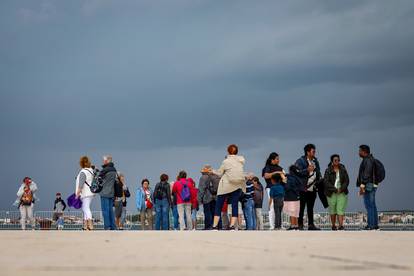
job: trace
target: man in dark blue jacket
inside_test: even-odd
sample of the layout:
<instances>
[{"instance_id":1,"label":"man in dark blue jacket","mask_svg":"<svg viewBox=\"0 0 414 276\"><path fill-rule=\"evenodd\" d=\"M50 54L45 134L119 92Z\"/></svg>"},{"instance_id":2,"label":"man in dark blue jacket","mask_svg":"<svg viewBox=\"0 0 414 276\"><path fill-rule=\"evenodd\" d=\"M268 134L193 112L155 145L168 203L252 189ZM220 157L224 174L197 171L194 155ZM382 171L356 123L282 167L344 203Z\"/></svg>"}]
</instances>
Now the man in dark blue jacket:
<instances>
[{"instance_id":1,"label":"man in dark blue jacket","mask_svg":"<svg viewBox=\"0 0 414 276\"><path fill-rule=\"evenodd\" d=\"M316 185L321 178L320 166L318 161L316 157L316 148L314 144L309 144L304 147L304 151L305 155L300 158L296 161L295 165L298 169L297 176L301 179L304 191L300 193L300 201L299 228L302 231L304 227L303 219L305 206L307 210L308 220L308 230L321 230L315 226L313 217L314 215L314 206L317 195L317 189Z\"/></svg>"}]
</instances>

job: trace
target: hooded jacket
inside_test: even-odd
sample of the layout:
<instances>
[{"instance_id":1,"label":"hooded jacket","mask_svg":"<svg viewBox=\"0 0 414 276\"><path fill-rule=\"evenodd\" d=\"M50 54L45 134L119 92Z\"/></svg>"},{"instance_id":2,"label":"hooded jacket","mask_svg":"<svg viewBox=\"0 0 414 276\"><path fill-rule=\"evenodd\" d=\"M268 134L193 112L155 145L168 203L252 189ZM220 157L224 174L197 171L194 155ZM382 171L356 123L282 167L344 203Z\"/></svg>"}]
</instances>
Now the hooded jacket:
<instances>
[{"instance_id":1,"label":"hooded jacket","mask_svg":"<svg viewBox=\"0 0 414 276\"><path fill-rule=\"evenodd\" d=\"M218 170L213 170L213 173L221 177L219 184L218 191L217 195L222 195L230 193L239 189L246 193L246 181L245 177L246 175L244 171L245 158L243 156L235 155L228 155L226 159L222 163Z\"/></svg>"},{"instance_id":2,"label":"hooded jacket","mask_svg":"<svg viewBox=\"0 0 414 276\"><path fill-rule=\"evenodd\" d=\"M117 173L113 163L111 162L107 164L102 166L103 169L101 170L99 174L99 178L101 179L103 188L101 192L100 191L100 196L106 198L114 198L115 193L114 189L115 189L114 185L117 180Z\"/></svg>"},{"instance_id":3,"label":"hooded jacket","mask_svg":"<svg viewBox=\"0 0 414 276\"><path fill-rule=\"evenodd\" d=\"M18 190L17 194L17 198L13 205L20 207L20 202L22 197L24 193L24 189L26 185L27 184L22 183L19 189ZM33 196L33 204L37 201L39 200L36 195L36 191L38 190L37 184L33 181L32 181L29 187L32 192Z\"/></svg>"},{"instance_id":4,"label":"hooded jacket","mask_svg":"<svg viewBox=\"0 0 414 276\"><path fill-rule=\"evenodd\" d=\"M198 183L198 194L197 199L198 197L198 202L202 204L207 204L213 201L214 200L216 200L216 196L212 194L210 190L210 186L215 186L216 192L221 179L216 175L210 175L207 173L202 173L200 179Z\"/></svg>"}]
</instances>

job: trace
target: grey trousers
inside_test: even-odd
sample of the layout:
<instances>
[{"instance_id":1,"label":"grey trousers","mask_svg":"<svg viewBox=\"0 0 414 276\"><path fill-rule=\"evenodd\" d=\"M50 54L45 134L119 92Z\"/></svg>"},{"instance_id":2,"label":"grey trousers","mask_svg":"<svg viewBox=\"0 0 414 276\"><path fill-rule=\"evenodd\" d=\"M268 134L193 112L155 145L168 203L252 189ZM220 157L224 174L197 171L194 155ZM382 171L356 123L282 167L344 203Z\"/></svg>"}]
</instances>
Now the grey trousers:
<instances>
[{"instance_id":1,"label":"grey trousers","mask_svg":"<svg viewBox=\"0 0 414 276\"><path fill-rule=\"evenodd\" d=\"M29 206L26 206L22 205L19 207L20 213L20 221L22 230L25 230L26 228L26 221L29 220L33 230L35 227L35 219L33 215L34 204L33 203Z\"/></svg>"}]
</instances>

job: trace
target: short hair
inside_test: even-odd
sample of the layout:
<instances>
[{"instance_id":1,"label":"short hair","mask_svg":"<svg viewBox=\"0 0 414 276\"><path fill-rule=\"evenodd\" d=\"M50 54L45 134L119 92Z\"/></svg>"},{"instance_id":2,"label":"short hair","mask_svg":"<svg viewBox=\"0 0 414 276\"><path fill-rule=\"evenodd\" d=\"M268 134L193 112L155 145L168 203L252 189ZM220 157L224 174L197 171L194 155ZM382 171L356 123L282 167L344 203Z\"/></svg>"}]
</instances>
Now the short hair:
<instances>
[{"instance_id":1,"label":"short hair","mask_svg":"<svg viewBox=\"0 0 414 276\"><path fill-rule=\"evenodd\" d=\"M161 174L160 179L161 182L165 182L168 181L169 177L167 174Z\"/></svg>"},{"instance_id":2,"label":"short hair","mask_svg":"<svg viewBox=\"0 0 414 276\"><path fill-rule=\"evenodd\" d=\"M336 158L339 158L340 160L340 158L339 154L333 154L332 156L331 154L330 160L332 164L334 162L332 161Z\"/></svg>"},{"instance_id":3,"label":"short hair","mask_svg":"<svg viewBox=\"0 0 414 276\"><path fill-rule=\"evenodd\" d=\"M307 144L304 148L304 152L306 157L307 153L313 149L317 149L316 148L314 144Z\"/></svg>"},{"instance_id":4,"label":"short hair","mask_svg":"<svg viewBox=\"0 0 414 276\"><path fill-rule=\"evenodd\" d=\"M103 160L110 162L112 162L112 156L110 155L104 155L103 158Z\"/></svg>"},{"instance_id":5,"label":"short hair","mask_svg":"<svg viewBox=\"0 0 414 276\"><path fill-rule=\"evenodd\" d=\"M273 180L277 183L281 182L282 180L282 178L280 174L278 173L274 174L273 174L271 178Z\"/></svg>"},{"instance_id":6,"label":"short hair","mask_svg":"<svg viewBox=\"0 0 414 276\"><path fill-rule=\"evenodd\" d=\"M187 178L187 173L184 171L180 171L178 175L178 179Z\"/></svg>"},{"instance_id":7,"label":"short hair","mask_svg":"<svg viewBox=\"0 0 414 276\"><path fill-rule=\"evenodd\" d=\"M230 155L237 155L238 153L238 146L234 144L232 144L228 146L227 151Z\"/></svg>"},{"instance_id":8,"label":"short hair","mask_svg":"<svg viewBox=\"0 0 414 276\"><path fill-rule=\"evenodd\" d=\"M368 154L370 154L370 147L367 145L361 145L360 144L359 149Z\"/></svg>"},{"instance_id":9,"label":"short hair","mask_svg":"<svg viewBox=\"0 0 414 276\"><path fill-rule=\"evenodd\" d=\"M149 180L146 178L141 181L141 185L142 185L146 182L148 182L148 184L150 184Z\"/></svg>"},{"instance_id":10,"label":"short hair","mask_svg":"<svg viewBox=\"0 0 414 276\"><path fill-rule=\"evenodd\" d=\"M24 177L23 182L24 184L27 180L31 180L31 178L27 176L25 177Z\"/></svg>"},{"instance_id":11,"label":"short hair","mask_svg":"<svg viewBox=\"0 0 414 276\"><path fill-rule=\"evenodd\" d=\"M89 158L90 157L84 156L83 155L80 159L79 163L81 168L90 168L91 166L91 162Z\"/></svg>"}]
</instances>

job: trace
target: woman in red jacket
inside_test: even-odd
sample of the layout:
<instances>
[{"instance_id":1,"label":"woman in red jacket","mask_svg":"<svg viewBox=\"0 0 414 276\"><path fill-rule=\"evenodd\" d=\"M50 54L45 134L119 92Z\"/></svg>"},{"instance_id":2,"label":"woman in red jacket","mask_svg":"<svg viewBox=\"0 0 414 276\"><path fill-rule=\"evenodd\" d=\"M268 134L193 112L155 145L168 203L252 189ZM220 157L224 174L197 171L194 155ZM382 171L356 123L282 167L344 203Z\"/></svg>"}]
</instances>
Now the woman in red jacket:
<instances>
[{"instance_id":1,"label":"woman in red jacket","mask_svg":"<svg viewBox=\"0 0 414 276\"><path fill-rule=\"evenodd\" d=\"M177 180L174 184L172 189L172 193L176 196L177 200L177 206L179 217L180 229L181 231L185 230L189 230L193 229L191 217L191 212L193 203L192 198L193 198L192 191L194 188L194 182L187 178L187 173L184 171L180 171Z\"/></svg>"}]
</instances>

